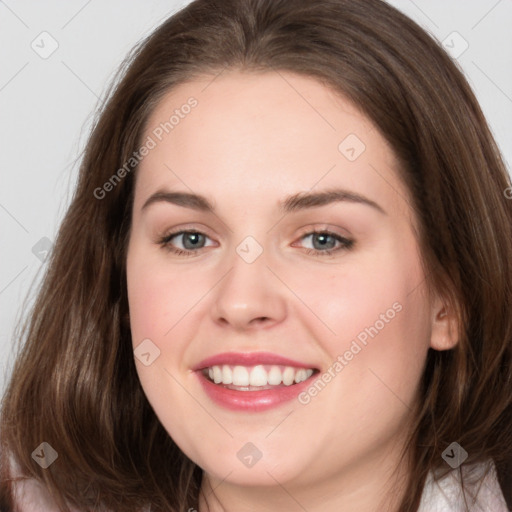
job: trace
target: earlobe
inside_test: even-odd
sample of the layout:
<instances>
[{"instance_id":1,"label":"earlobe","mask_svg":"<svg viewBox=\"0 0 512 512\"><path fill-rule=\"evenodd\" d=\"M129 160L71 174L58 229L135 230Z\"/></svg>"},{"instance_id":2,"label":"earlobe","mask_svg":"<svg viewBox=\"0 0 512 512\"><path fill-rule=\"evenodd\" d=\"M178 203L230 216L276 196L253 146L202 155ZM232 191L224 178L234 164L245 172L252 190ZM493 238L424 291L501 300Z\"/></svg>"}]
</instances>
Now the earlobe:
<instances>
[{"instance_id":1,"label":"earlobe","mask_svg":"<svg viewBox=\"0 0 512 512\"><path fill-rule=\"evenodd\" d=\"M440 351L453 349L458 344L458 319L454 310L445 303L441 303L440 301L436 301L435 307L432 310L432 322L430 346L434 349Z\"/></svg>"}]
</instances>

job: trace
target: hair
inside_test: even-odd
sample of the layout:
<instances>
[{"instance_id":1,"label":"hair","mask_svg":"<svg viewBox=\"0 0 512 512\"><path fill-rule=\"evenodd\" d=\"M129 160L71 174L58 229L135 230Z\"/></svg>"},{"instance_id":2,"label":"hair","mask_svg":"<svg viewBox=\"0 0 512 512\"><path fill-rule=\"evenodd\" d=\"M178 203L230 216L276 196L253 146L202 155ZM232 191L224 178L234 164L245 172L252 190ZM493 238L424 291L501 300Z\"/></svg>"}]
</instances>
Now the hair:
<instances>
[{"instance_id":1,"label":"hair","mask_svg":"<svg viewBox=\"0 0 512 512\"><path fill-rule=\"evenodd\" d=\"M400 176L410 192L419 227L417 233L428 289L441 293L459 321L459 343L449 351L428 350L413 422L404 451L412 464L398 512L416 512L428 472L449 469L440 454L455 440L469 453L463 466L493 459L506 500L511 504L512 404L512 203L504 194L511 183L505 164L477 101L462 72L436 40L400 11L380 0L196 0L170 17L136 46L122 64L108 90L104 105L97 113L81 161L77 185L51 253L39 294L18 338L24 338L2 401L0 440L2 449L0 503L12 511L14 482L33 477L45 487L62 511L69 505L84 510L108 509L135 512L151 503L151 511L183 512L197 506L203 470L183 453L158 420L143 391L134 364L129 321L125 264L137 167L130 171L100 200L96 193L140 146L147 121L160 99L176 86L203 76L218 75L226 70L253 73L288 71L316 79L350 101L375 124L398 158ZM33 462L31 452L45 440L58 452L58 460L45 470ZM9 453L19 466L21 477L14 477L9 466Z\"/></svg>"}]
</instances>

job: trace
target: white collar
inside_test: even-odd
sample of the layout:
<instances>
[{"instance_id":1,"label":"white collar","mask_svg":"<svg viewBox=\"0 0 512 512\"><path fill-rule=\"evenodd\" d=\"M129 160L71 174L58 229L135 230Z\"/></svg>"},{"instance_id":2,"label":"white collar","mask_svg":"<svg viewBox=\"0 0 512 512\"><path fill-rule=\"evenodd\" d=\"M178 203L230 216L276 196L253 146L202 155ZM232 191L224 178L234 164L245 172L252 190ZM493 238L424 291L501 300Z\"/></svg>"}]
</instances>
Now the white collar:
<instances>
[{"instance_id":1,"label":"white collar","mask_svg":"<svg viewBox=\"0 0 512 512\"><path fill-rule=\"evenodd\" d=\"M510 512L508 508L499 484L494 463L490 461L486 463L480 463L462 467L464 475L464 483L467 488L465 502L460 483L460 469L450 471L448 474L436 481L434 477L434 472L430 472L426 480L418 512L475 512ZM484 479L482 475L489 469Z\"/></svg>"}]
</instances>

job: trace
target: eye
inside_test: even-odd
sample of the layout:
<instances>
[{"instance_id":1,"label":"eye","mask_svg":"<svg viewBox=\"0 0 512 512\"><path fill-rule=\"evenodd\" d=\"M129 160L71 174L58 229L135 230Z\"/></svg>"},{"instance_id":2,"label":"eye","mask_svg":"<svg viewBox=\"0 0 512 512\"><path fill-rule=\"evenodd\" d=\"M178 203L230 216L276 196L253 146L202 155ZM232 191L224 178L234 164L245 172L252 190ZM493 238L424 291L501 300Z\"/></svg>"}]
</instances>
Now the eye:
<instances>
[{"instance_id":1,"label":"eye","mask_svg":"<svg viewBox=\"0 0 512 512\"><path fill-rule=\"evenodd\" d=\"M205 238L209 238L206 235L198 231L188 230L171 233L161 238L157 243L164 248L178 255L191 256L198 251L193 249L201 248ZM184 247L184 249L174 248L171 243L171 239L182 237L182 241L184 241L184 245L188 245L188 247Z\"/></svg>"},{"instance_id":2,"label":"eye","mask_svg":"<svg viewBox=\"0 0 512 512\"><path fill-rule=\"evenodd\" d=\"M328 256L342 250L347 250L352 248L354 244L354 240L342 236L336 233L326 230L313 230L302 236L301 239L303 239L311 237L314 246L320 247L321 249L314 248L305 250L305 253L315 255ZM338 247L334 247L337 241L340 245ZM314 244L316 240L318 243Z\"/></svg>"},{"instance_id":3,"label":"eye","mask_svg":"<svg viewBox=\"0 0 512 512\"><path fill-rule=\"evenodd\" d=\"M180 256L193 256L200 251L197 250L203 248L205 239L209 237L203 233L193 230L183 230L168 234L159 239L157 243L163 248ZM355 241L327 230L314 230L308 232L300 237L301 240L310 237L313 241L313 245L319 247L311 249L307 248L305 250L306 254L321 255L319 256L331 255L342 250L347 250L353 247ZM171 241L175 238L181 238L182 240L183 249L174 247ZM337 241L338 247L334 247ZM314 242L318 240L318 244Z\"/></svg>"}]
</instances>

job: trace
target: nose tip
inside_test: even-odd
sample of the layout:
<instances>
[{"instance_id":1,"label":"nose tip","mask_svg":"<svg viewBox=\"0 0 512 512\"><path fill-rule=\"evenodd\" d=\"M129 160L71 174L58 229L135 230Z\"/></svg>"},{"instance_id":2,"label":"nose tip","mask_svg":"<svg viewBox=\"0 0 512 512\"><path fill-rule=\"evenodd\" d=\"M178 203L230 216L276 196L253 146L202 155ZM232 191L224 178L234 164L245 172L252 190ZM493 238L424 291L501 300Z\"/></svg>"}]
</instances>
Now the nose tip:
<instances>
[{"instance_id":1,"label":"nose tip","mask_svg":"<svg viewBox=\"0 0 512 512\"><path fill-rule=\"evenodd\" d=\"M284 293L279 280L275 279L273 272L267 272L261 265L263 260L259 258L255 263L248 264L242 260L236 262L229 272L216 287L212 299L211 315L213 320L225 326L230 325L239 331L249 328L266 328L273 324L281 322L286 316L287 308Z\"/></svg>"}]
</instances>

